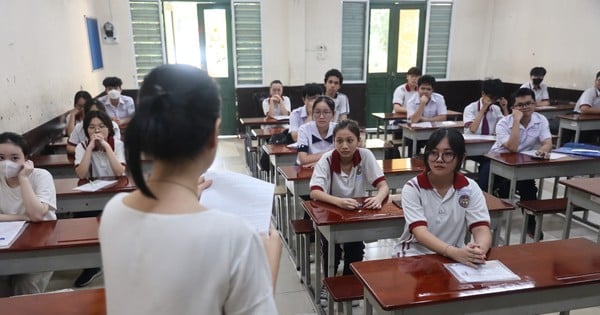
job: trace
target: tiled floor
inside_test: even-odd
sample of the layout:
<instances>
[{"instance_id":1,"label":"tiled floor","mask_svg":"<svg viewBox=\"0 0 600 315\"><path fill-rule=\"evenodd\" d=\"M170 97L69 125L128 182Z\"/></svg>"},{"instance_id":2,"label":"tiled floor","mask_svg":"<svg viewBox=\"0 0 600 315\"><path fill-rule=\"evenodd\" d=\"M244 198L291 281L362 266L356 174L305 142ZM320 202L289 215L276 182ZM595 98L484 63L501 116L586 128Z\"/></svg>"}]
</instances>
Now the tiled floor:
<instances>
[{"instance_id":1,"label":"tiled floor","mask_svg":"<svg viewBox=\"0 0 600 315\"><path fill-rule=\"evenodd\" d=\"M280 315L317 314L315 307L309 295L299 280L298 273L288 252L285 248L282 256L275 296ZM249 174L244 164L244 150L242 140L234 138L224 138L220 140L217 157L212 167L222 169ZM394 240L383 240L366 244L365 260L377 259L390 257ZM546 240L560 239L564 221L562 217L554 215L544 218L543 230ZM56 272L51 281L48 290L70 289L74 280L78 275L80 271L72 271ZM578 223L573 223L571 237L586 237L596 242L598 232L588 227ZM519 211L515 211L512 220L511 243L518 243L520 239L520 233L522 221L522 216ZM571 314L581 315L588 314L600 314L600 307L572 311ZM551 194L551 184L548 180L544 188L544 197L549 198ZM353 314L363 314L362 302L359 307L353 308ZM104 285L100 276L90 287L95 287ZM600 224L600 216L590 213L591 220ZM312 269L314 278L314 263Z\"/></svg>"}]
</instances>

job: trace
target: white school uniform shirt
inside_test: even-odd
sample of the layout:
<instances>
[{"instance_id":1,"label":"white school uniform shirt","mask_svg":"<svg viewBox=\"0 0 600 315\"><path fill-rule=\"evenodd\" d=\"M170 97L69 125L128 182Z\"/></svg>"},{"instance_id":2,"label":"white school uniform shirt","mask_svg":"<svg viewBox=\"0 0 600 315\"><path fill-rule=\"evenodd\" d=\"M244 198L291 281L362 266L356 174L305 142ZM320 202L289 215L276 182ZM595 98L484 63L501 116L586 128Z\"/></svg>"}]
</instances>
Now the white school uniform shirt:
<instances>
[{"instance_id":1,"label":"white school uniform shirt","mask_svg":"<svg viewBox=\"0 0 600 315\"><path fill-rule=\"evenodd\" d=\"M265 117L268 114L269 110L269 98L265 98L262 103L262 106ZM283 98L284 106L287 110L289 113L291 110L291 104L290 99L286 96L281 97ZM275 110L275 114L276 116L280 115L284 115L281 112L280 107L276 107Z\"/></svg>"},{"instance_id":2,"label":"white school uniform shirt","mask_svg":"<svg viewBox=\"0 0 600 315\"><path fill-rule=\"evenodd\" d=\"M89 177L118 176L120 176L123 174L114 174L107 156L105 151L93 150L91 158L91 174L87 173ZM117 159L122 165L126 165L125 157L124 148L123 142L119 140L113 138L114 140L113 150ZM75 159L74 164L76 168L81 162L85 153L87 145L87 141L78 144L75 151Z\"/></svg>"},{"instance_id":3,"label":"white school uniform shirt","mask_svg":"<svg viewBox=\"0 0 600 315\"><path fill-rule=\"evenodd\" d=\"M524 83L521 87L522 88L527 88L532 90L535 94L535 101L537 102L547 100L549 100L549 95L547 87L548 86L544 83L540 83L540 87L538 89L534 89L533 83L529 82L528 83Z\"/></svg>"},{"instance_id":4,"label":"white school uniform shirt","mask_svg":"<svg viewBox=\"0 0 600 315\"><path fill-rule=\"evenodd\" d=\"M347 96L343 93L337 92L335 99L334 97L335 105L334 122L338 122L339 120L340 115L345 115L349 116L350 110L349 100Z\"/></svg>"},{"instance_id":5,"label":"white school uniform shirt","mask_svg":"<svg viewBox=\"0 0 600 315\"><path fill-rule=\"evenodd\" d=\"M308 114L306 110L306 106L302 106L295 109L290 113L289 122L289 131L292 132L297 132L300 127L301 126L305 123L308 117Z\"/></svg>"},{"instance_id":6,"label":"white school uniform shirt","mask_svg":"<svg viewBox=\"0 0 600 315\"><path fill-rule=\"evenodd\" d=\"M426 118L431 118L439 115L443 115L447 114L447 109L444 97L441 94L433 92L431 97L429 101L426 105L423 111L422 116ZM420 103L420 96L416 92L409 100L407 104L407 117L411 117L416 111Z\"/></svg>"},{"instance_id":7,"label":"white school uniform shirt","mask_svg":"<svg viewBox=\"0 0 600 315\"><path fill-rule=\"evenodd\" d=\"M80 143L82 142L86 142L88 139L83 129L83 122L80 122L75 125L73 130L70 136L69 135L68 143L74 146L76 146ZM112 125L114 133L114 138L120 140L121 138L120 129L117 123L113 121L112 120Z\"/></svg>"},{"instance_id":8,"label":"white school uniform shirt","mask_svg":"<svg viewBox=\"0 0 600 315\"><path fill-rule=\"evenodd\" d=\"M463 120L465 125L464 132L466 134L474 134L470 131L469 127L475 119L481 108L482 104L480 100L473 102L465 107L463 114ZM485 115L487 119L489 128L490 135L495 134L496 125L499 120L504 117L501 108L497 105L493 104L488 107L488 111ZM482 121L479 126L475 134L481 134L481 131L483 119L482 117Z\"/></svg>"},{"instance_id":9,"label":"white school uniform shirt","mask_svg":"<svg viewBox=\"0 0 600 315\"><path fill-rule=\"evenodd\" d=\"M98 100L102 102L105 106L107 114L112 118L122 119L132 117L135 112L135 104L134 99L126 95L120 95L119 102L117 106L113 106L109 99L107 95L98 98Z\"/></svg>"},{"instance_id":10,"label":"white school uniform shirt","mask_svg":"<svg viewBox=\"0 0 600 315\"><path fill-rule=\"evenodd\" d=\"M311 190L320 190L334 196L347 198L352 197L363 197L367 196L367 186L376 187L380 182L385 180L384 174L374 155L370 150L363 148L357 148L353 157L353 167L348 175L341 170L340 157L338 150L333 150L324 154L315 166L311 178L309 186Z\"/></svg>"},{"instance_id":11,"label":"white school uniform shirt","mask_svg":"<svg viewBox=\"0 0 600 315\"><path fill-rule=\"evenodd\" d=\"M465 247L465 236L468 228L469 231L478 226L490 226L490 218L484 195L476 182L459 173L455 173L454 184L442 198L429 182L428 175L424 172L406 182L402 190L402 206L406 222L403 234L394 248L394 256L399 257L435 253L419 243L412 233L413 228L420 226L426 226L429 231L439 239L452 246L459 248Z\"/></svg>"},{"instance_id":12,"label":"white school uniform shirt","mask_svg":"<svg viewBox=\"0 0 600 315\"><path fill-rule=\"evenodd\" d=\"M582 93L575 106L574 111L580 113L581 113L580 109L581 105L588 105L592 107L593 108L600 108L600 91L594 87L586 89L583 93Z\"/></svg>"},{"instance_id":13,"label":"white school uniform shirt","mask_svg":"<svg viewBox=\"0 0 600 315\"><path fill-rule=\"evenodd\" d=\"M333 142L333 130L335 127L336 123L330 121L329 128L327 134L325 138L321 137L319 132L315 121L311 121L301 126L298 130L297 145L297 153L304 152L311 154L317 154L334 149L335 146ZM298 158L296 162L300 166L300 162Z\"/></svg>"},{"instance_id":14,"label":"white school uniform shirt","mask_svg":"<svg viewBox=\"0 0 600 315\"><path fill-rule=\"evenodd\" d=\"M393 94L393 104L397 103L402 105L402 106L406 107L409 100L416 94L417 94L417 88L411 89L408 83L404 83L396 88Z\"/></svg>"},{"instance_id":15,"label":"white school uniform shirt","mask_svg":"<svg viewBox=\"0 0 600 315\"><path fill-rule=\"evenodd\" d=\"M552 137L549 127L548 121L546 117L534 111L532 114L531 120L526 128L521 124L519 124L520 132L520 138L517 152L537 149L543 142L543 141ZM493 153L505 153L510 151L502 145L508 141L514 120L512 114L502 118L498 123L496 127L496 141L490 150Z\"/></svg>"},{"instance_id":16,"label":"white school uniform shirt","mask_svg":"<svg viewBox=\"0 0 600 315\"><path fill-rule=\"evenodd\" d=\"M48 205L48 211L42 220L56 220L56 190L52 176L46 169L34 168L29 177L29 179L35 195L40 201ZM0 213L4 214L25 215L26 211L21 190L21 186L14 187L9 187L4 177L0 177Z\"/></svg>"}]
</instances>

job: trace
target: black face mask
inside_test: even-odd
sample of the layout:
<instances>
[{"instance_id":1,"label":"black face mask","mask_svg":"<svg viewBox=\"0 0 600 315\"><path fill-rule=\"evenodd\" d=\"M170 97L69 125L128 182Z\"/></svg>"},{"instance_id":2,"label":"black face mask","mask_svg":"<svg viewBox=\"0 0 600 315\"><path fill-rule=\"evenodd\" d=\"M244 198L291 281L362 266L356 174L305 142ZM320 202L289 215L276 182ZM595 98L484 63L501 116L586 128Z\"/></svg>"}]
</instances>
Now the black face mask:
<instances>
[{"instance_id":1,"label":"black face mask","mask_svg":"<svg viewBox=\"0 0 600 315\"><path fill-rule=\"evenodd\" d=\"M540 85L543 80L542 78L535 78L533 79L532 80L533 84L537 86Z\"/></svg>"}]
</instances>

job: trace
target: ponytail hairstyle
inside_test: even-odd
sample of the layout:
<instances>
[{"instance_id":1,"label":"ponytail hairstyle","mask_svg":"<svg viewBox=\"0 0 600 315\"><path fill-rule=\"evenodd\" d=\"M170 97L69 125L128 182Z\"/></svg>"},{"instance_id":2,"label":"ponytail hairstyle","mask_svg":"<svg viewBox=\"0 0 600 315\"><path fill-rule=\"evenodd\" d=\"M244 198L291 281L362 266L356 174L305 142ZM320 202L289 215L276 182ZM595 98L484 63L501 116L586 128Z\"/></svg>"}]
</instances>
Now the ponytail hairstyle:
<instances>
[{"instance_id":1,"label":"ponytail hairstyle","mask_svg":"<svg viewBox=\"0 0 600 315\"><path fill-rule=\"evenodd\" d=\"M180 64L174 64L160 66L152 70L145 78L139 92L139 105L126 130L125 144L127 164L136 185L145 196L157 199L147 186L143 175L141 159L142 154L155 160L167 161L174 164L191 160L203 151L214 131L216 121L220 116L220 99L218 85L205 71L192 66Z\"/></svg>"}]
</instances>

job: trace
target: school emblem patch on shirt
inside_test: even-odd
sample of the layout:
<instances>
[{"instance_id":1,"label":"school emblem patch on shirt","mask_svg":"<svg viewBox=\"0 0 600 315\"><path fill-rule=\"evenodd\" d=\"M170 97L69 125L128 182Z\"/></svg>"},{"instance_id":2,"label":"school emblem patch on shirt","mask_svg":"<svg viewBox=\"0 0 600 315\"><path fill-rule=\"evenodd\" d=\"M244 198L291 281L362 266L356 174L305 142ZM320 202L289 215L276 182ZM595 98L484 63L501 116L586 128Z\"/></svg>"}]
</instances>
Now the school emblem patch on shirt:
<instances>
[{"instance_id":1,"label":"school emblem patch on shirt","mask_svg":"<svg viewBox=\"0 0 600 315\"><path fill-rule=\"evenodd\" d=\"M470 196L468 195L461 195L459 198L458 202L461 207L466 208L469 206L470 200Z\"/></svg>"}]
</instances>

